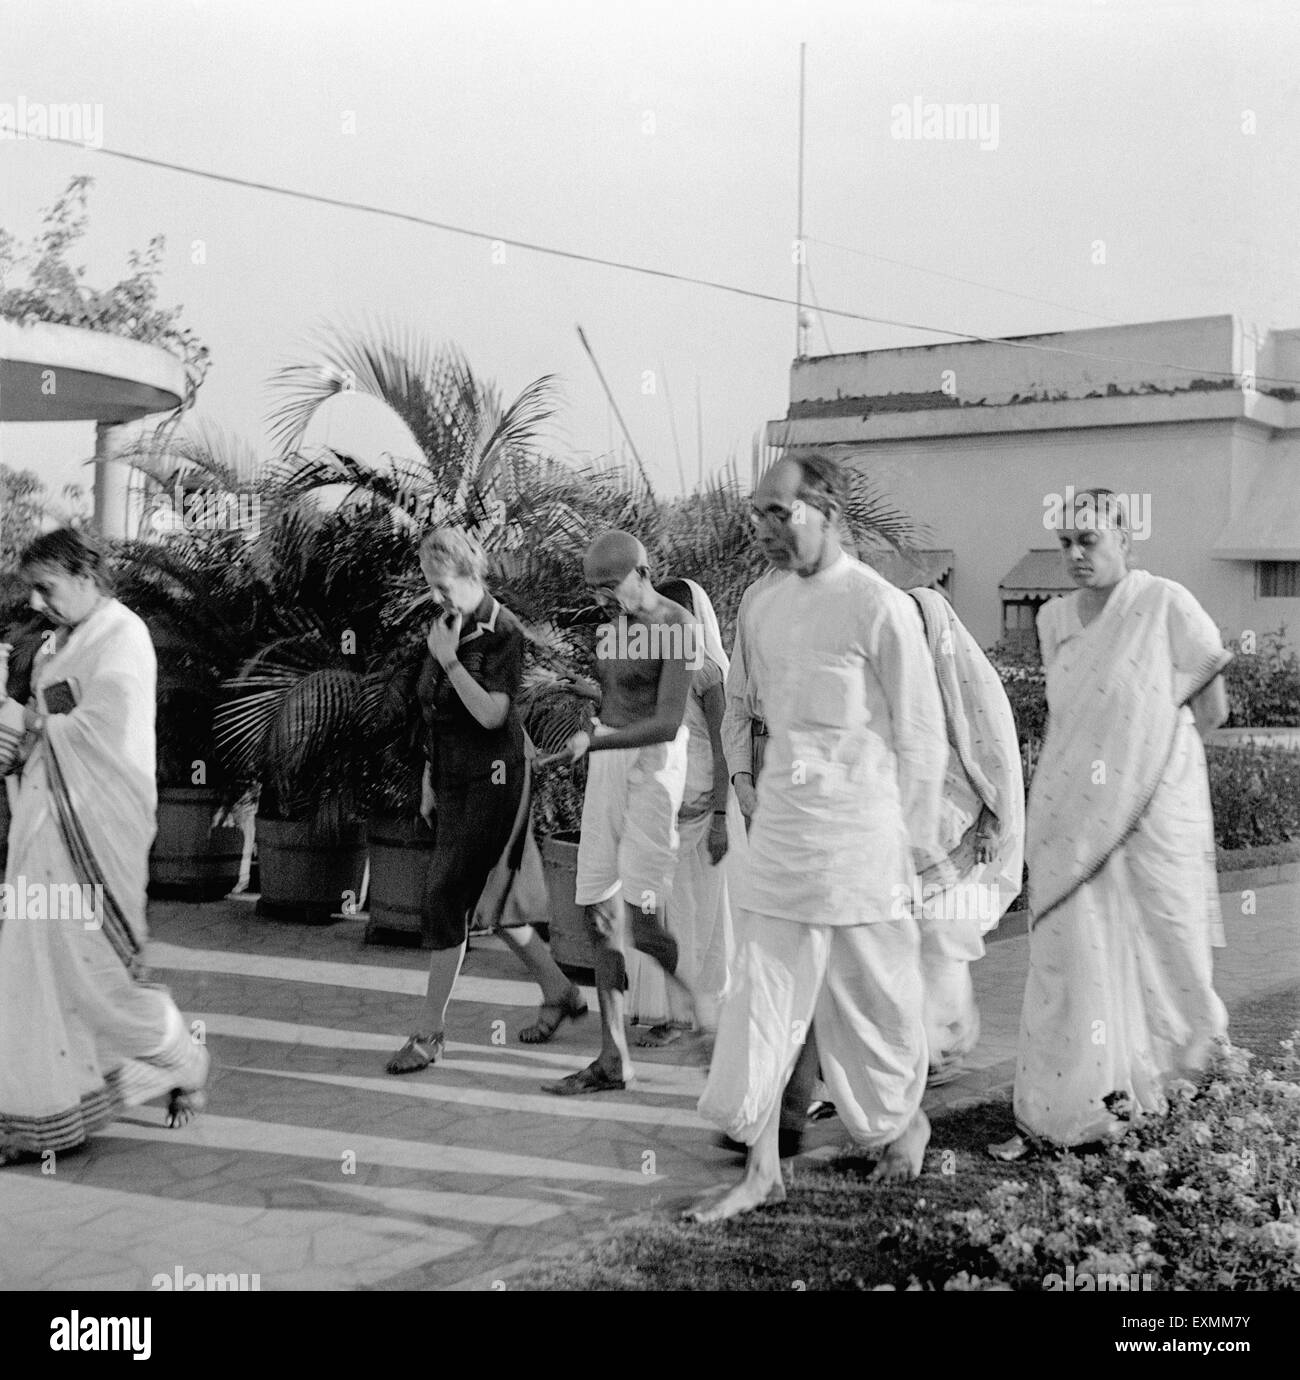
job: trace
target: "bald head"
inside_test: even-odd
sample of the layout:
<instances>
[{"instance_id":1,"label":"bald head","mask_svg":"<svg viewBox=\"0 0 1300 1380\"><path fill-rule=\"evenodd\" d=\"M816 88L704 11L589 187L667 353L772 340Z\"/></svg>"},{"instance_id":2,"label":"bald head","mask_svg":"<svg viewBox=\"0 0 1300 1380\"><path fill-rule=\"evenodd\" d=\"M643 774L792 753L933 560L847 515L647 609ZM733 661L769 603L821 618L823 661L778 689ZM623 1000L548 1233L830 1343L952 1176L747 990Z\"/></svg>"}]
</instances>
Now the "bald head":
<instances>
[{"instance_id":1,"label":"bald head","mask_svg":"<svg viewBox=\"0 0 1300 1380\"><path fill-rule=\"evenodd\" d=\"M620 581L637 568L648 566L648 555L642 543L628 532L608 531L595 538L588 547L584 556L584 575L590 585L606 585Z\"/></svg>"}]
</instances>

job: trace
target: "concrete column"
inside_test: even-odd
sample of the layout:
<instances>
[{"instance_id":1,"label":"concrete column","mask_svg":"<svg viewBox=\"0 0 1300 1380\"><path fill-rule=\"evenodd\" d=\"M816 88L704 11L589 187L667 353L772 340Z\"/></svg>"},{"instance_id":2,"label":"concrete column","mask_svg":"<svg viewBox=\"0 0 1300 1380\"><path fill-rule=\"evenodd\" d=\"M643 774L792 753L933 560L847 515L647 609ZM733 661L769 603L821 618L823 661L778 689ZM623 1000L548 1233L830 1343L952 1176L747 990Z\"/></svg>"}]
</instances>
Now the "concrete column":
<instances>
[{"instance_id":1,"label":"concrete column","mask_svg":"<svg viewBox=\"0 0 1300 1380\"><path fill-rule=\"evenodd\" d=\"M101 536L118 539L127 537L127 505L130 471L126 464L115 462L115 456L127 445L129 428L125 425L97 422L96 427L94 494L94 525Z\"/></svg>"}]
</instances>

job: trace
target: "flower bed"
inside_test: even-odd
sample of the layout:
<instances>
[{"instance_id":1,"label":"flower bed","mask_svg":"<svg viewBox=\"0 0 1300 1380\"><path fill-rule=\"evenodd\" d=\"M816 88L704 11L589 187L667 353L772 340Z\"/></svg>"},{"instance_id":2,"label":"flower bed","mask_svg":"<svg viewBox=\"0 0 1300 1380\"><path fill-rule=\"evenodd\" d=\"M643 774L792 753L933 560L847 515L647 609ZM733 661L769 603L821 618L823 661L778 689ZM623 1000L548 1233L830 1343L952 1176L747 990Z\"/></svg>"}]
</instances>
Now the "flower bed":
<instances>
[{"instance_id":1,"label":"flower bed","mask_svg":"<svg viewBox=\"0 0 1300 1380\"><path fill-rule=\"evenodd\" d=\"M1148 1289L1294 1289L1300 1286L1300 1222L1297 1218L1300 1166L1300 1068L1293 1039L1284 1042L1279 1072L1254 1068L1247 1050L1226 1047L1200 1081L1174 1083L1168 1116L1143 1120L1099 1154L1061 1156L1035 1185L1008 1179L987 1193L980 1207L931 1215L912 1211L878 1242L898 1288L917 1287L946 1290L1058 1288L1080 1275L1124 1277L1114 1288L1128 1288L1133 1275Z\"/></svg>"}]
</instances>

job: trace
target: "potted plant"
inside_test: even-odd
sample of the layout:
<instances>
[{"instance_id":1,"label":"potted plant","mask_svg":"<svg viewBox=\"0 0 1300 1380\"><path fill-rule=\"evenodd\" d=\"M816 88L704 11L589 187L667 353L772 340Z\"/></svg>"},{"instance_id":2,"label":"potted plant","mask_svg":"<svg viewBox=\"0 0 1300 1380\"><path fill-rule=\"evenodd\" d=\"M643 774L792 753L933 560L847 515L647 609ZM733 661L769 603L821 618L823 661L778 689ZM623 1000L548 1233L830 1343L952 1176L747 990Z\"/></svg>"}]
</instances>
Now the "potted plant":
<instances>
[{"instance_id":1,"label":"potted plant","mask_svg":"<svg viewBox=\"0 0 1300 1380\"><path fill-rule=\"evenodd\" d=\"M150 860L150 894L209 899L228 894L240 880L246 840L240 816L249 807L244 786L230 775L215 747L214 718L221 685L255 650L258 629L250 616L254 592L248 549L252 534L247 523L224 521L224 515L259 512L265 486L250 450L211 426L185 436L165 432L144 439L123 456L150 484L139 536L119 545L116 554L118 595L148 623L158 659L157 730L158 830ZM201 520L174 512L175 494L207 495ZM154 522L164 508L170 521Z\"/></svg>"},{"instance_id":2,"label":"potted plant","mask_svg":"<svg viewBox=\"0 0 1300 1380\"><path fill-rule=\"evenodd\" d=\"M371 722L383 690L374 672L384 665L391 638L382 622L393 584L410 557L409 540L381 515L351 507L328 513L298 501L282 501L249 550L261 646L222 687L216 718L216 743L236 780L260 787L256 826L261 886L260 913L322 921L337 913L355 914L360 902L365 861L364 770Z\"/></svg>"},{"instance_id":3,"label":"potted plant","mask_svg":"<svg viewBox=\"0 0 1300 1380\"><path fill-rule=\"evenodd\" d=\"M273 416L273 430L283 449L282 492L286 499L304 503L327 494L341 504L336 512L353 515L351 528L332 550L337 570L374 562L368 533L381 529L394 552L379 638L368 647L363 698L368 710L358 724L360 805L369 817L370 863L368 939L420 935L420 900L434 836L418 816L423 757L416 686L429 614L416 558L420 534L433 522L455 523L476 531L484 545L511 563L506 549L526 539L519 518L529 520L514 477L533 471L538 430L551 414L551 380L538 378L507 406L494 386L477 379L460 352L417 339L345 332L321 337L318 361L283 369L274 382L283 399ZM377 468L327 448L310 455L300 451L306 430L321 408L343 393L361 395L384 404L405 424L414 442L411 454ZM512 601L495 580L493 586L513 609Z\"/></svg>"}]
</instances>

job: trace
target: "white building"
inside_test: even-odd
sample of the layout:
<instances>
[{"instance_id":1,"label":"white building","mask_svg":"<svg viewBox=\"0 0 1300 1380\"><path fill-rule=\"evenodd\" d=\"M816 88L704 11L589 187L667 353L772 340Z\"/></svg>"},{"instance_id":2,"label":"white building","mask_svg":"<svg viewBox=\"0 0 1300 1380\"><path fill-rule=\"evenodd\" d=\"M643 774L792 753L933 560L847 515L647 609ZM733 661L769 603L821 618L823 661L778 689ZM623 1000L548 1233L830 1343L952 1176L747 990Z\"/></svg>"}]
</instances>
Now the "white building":
<instances>
[{"instance_id":1,"label":"white building","mask_svg":"<svg viewBox=\"0 0 1300 1380\"><path fill-rule=\"evenodd\" d=\"M1228 315L972 343L958 343L799 359L792 365L789 415L767 426L771 444L824 451L868 472L887 496L927 530L915 562L948 592L958 613L982 645L1032 634L1032 614L1044 599L1073 587L1063 573L1050 516L1072 488L1104 487L1129 496L1138 565L1185 584L1215 618L1226 640L1286 627L1293 644L1300 629L1300 330L1249 331Z\"/></svg>"}]
</instances>

